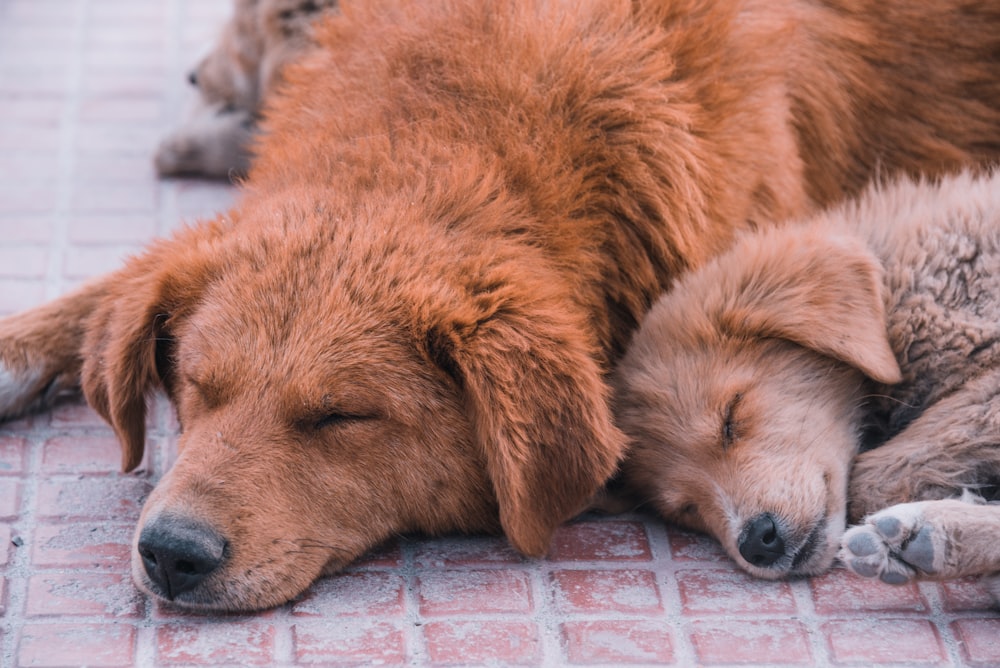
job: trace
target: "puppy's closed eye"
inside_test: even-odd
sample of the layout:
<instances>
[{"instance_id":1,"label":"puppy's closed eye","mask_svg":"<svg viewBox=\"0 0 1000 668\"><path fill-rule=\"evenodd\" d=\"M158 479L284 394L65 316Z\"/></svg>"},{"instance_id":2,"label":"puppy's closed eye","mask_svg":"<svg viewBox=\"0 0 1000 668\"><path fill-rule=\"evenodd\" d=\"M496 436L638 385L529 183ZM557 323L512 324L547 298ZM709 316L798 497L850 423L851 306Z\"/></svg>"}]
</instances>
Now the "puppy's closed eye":
<instances>
[{"instance_id":1,"label":"puppy's closed eye","mask_svg":"<svg viewBox=\"0 0 1000 668\"><path fill-rule=\"evenodd\" d=\"M743 393L736 393L723 411L722 422L720 433L720 440L723 450L727 450L739 439L739 423L736 412L743 397Z\"/></svg>"}]
</instances>

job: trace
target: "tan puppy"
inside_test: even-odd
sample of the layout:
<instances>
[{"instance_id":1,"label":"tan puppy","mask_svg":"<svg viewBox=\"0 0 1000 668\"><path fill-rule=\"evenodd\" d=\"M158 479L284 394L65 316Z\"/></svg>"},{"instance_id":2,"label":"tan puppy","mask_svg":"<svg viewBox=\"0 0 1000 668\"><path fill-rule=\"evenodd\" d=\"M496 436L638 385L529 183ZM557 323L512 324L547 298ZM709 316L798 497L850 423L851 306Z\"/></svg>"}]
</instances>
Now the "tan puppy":
<instances>
[{"instance_id":1,"label":"tan puppy","mask_svg":"<svg viewBox=\"0 0 1000 668\"><path fill-rule=\"evenodd\" d=\"M523 554L542 555L556 526L579 511L615 470L626 444L611 415L607 376L648 306L677 276L727 248L735 231L798 214L856 192L876 170L931 171L1000 155L1000 89L982 83L997 80L1000 12L955 1L873 0L823 4L794 0L409 1L366 0L320 23L316 49L283 70L284 82L267 107L257 156L235 210L156 243L118 270L59 300L0 322L0 418L47 405L54 394L79 386L120 437L126 471L143 459L146 396L161 387L169 394L183 426L178 460L147 500L136 533L132 572L144 591L189 608L248 609L280 604L397 532L503 531Z\"/></svg>"},{"instance_id":2,"label":"tan puppy","mask_svg":"<svg viewBox=\"0 0 1000 668\"><path fill-rule=\"evenodd\" d=\"M767 578L816 573L830 566L840 546L849 506L854 519L879 510L845 537L843 559L854 572L896 583L915 577L945 578L1000 572L1000 507L946 500L968 488L994 490L1000 475L1000 172L991 177L956 176L937 185L905 183L871 191L860 200L808 222L741 237L730 251L680 281L650 311L617 372L618 422L634 441L623 475L630 490L675 522L712 533L744 570ZM849 488L848 475L864 440L880 445L858 457Z\"/></svg>"},{"instance_id":3,"label":"tan puppy","mask_svg":"<svg viewBox=\"0 0 1000 668\"><path fill-rule=\"evenodd\" d=\"M226 178L244 174L249 166L252 146L262 100L280 84L282 67L305 53L312 44L312 26L314 21L337 7L337 0L235 0L233 15L222 30L217 43L189 75L189 80L197 89L198 97L184 122L161 142L153 161L160 176L189 175Z\"/></svg>"}]
</instances>

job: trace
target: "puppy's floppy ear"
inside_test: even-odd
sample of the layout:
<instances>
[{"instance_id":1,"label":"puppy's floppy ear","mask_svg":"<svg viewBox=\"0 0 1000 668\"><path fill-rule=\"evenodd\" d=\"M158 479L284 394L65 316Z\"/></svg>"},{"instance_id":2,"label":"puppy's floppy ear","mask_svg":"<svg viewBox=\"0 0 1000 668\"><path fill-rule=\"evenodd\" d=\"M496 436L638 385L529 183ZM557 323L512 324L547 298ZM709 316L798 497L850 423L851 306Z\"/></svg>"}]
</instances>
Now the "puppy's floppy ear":
<instances>
[{"instance_id":1,"label":"puppy's floppy ear","mask_svg":"<svg viewBox=\"0 0 1000 668\"><path fill-rule=\"evenodd\" d=\"M88 402L113 427L122 447L122 469L128 473L141 463L144 449L147 395L160 385L169 389L171 366L171 326L190 309L208 281L210 256L197 238L199 228L191 228L170 241L157 242L141 255L133 258L108 281L109 290L87 323L83 346L82 386Z\"/></svg>"},{"instance_id":2,"label":"puppy's floppy ear","mask_svg":"<svg viewBox=\"0 0 1000 668\"><path fill-rule=\"evenodd\" d=\"M479 290L470 299L476 303L463 313L450 312L446 319L430 327L426 340L428 353L442 369L448 372L464 392L478 444L482 448L499 506L501 523L510 542L522 553L536 557L546 553L555 526L585 509L588 500L614 471L626 445L623 435L613 424L608 403L608 391L593 343L588 340L586 323L576 321L541 279L521 275L517 281L498 280Z\"/></svg>"},{"instance_id":3,"label":"puppy's floppy ear","mask_svg":"<svg viewBox=\"0 0 1000 668\"><path fill-rule=\"evenodd\" d=\"M786 339L851 365L876 381L892 384L901 381L900 370L889 342L882 292L882 266L859 239L816 226L773 230L744 238L728 253L717 260L719 284L709 289L722 297L708 300L719 308L712 316L724 332Z\"/></svg>"}]
</instances>

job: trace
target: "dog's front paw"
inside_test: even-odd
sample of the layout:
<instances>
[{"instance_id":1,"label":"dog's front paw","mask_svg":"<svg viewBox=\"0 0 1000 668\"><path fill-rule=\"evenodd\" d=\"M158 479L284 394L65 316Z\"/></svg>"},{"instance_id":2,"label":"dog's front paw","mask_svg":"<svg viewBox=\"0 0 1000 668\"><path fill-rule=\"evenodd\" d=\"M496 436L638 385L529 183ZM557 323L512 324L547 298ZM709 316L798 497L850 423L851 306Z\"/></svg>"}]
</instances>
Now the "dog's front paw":
<instances>
[{"instance_id":1,"label":"dog's front paw","mask_svg":"<svg viewBox=\"0 0 1000 668\"><path fill-rule=\"evenodd\" d=\"M944 532L925 520L924 510L928 502L916 502L895 505L867 517L862 525L850 528L842 538L839 557L848 569L860 576L879 579L889 584L902 584L922 575L934 575L941 570L946 556L947 538Z\"/></svg>"},{"instance_id":2,"label":"dog's front paw","mask_svg":"<svg viewBox=\"0 0 1000 668\"><path fill-rule=\"evenodd\" d=\"M27 413L52 406L62 395L75 394L80 390L82 360L81 347L85 336L86 322L93 313L106 287L103 281L95 280L74 291L40 306L0 319L0 421L19 417Z\"/></svg>"},{"instance_id":3,"label":"dog's front paw","mask_svg":"<svg viewBox=\"0 0 1000 668\"><path fill-rule=\"evenodd\" d=\"M37 390L38 383L41 374L37 370L25 369L17 369L13 365L6 363L0 357L0 421L17 417L30 411L39 398Z\"/></svg>"},{"instance_id":4,"label":"dog's front paw","mask_svg":"<svg viewBox=\"0 0 1000 668\"><path fill-rule=\"evenodd\" d=\"M32 364L25 354L11 354L9 343L0 338L0 422L20 417L26 414L50 407L56 403L61 396L78 393L79 387L78 373L76 369L62 370L47 368L41 363Z\"/></svg>"}]
</instances>

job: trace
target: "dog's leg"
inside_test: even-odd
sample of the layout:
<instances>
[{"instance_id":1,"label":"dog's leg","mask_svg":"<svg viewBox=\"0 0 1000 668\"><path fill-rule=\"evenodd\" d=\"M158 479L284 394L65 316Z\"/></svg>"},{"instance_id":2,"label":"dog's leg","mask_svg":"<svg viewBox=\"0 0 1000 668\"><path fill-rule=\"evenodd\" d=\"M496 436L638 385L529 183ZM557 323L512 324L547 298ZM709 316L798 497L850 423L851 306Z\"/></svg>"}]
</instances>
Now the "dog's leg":
<instances>
[{"instance_id":1,"label":"dog's leg","mask_svg":"<svg viewBox=\"0 0 1000 668\"><path fill-rule=\"evenodd\" d=\"M0 319L0 421L17 417L31 411L49 407L61 395L79 390L82 360L80 353L83 342L85 323L105 291L105 280L99 279L55 300L18 314Z\"/></svg>"},{"instance_id":2,"label":"dog's leg","mask_svg":"<svg viewBox=\"0 0 1000 668\"><path fill-rule=\"evenodd\" d=\"M889 507L866 518L864 524L849 529L843 537L840 560L853 572L864 577L877 577L888 584L901 584L914 579L946 579L965 576L990 576L1000 573L1000 505L988 505L975 495L967 494L961 499L954 499L905 503Z\"/></svg>"},{"instance_id":3,"label":"dog's leg","mask_svg":"<svg viewBox=\"0 0 1000 668\"><path fill-rule=\"evenodd\" d=\"M849 490L849 518L855 523L865 516L898 503L954 498L964 490L995 486L1000 482L1000 370L993 370L969 381L959 389L925 410L923 414L887 443L858 456L852 469Z\"/></svg>"}]
</instances>

